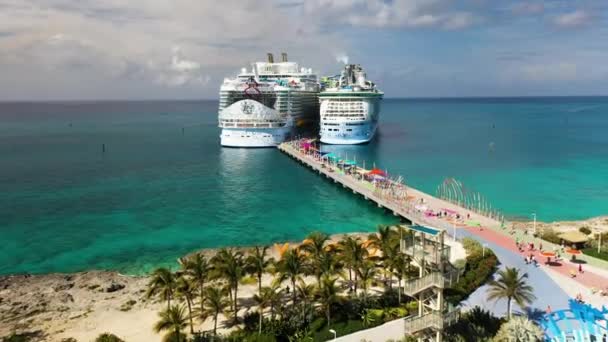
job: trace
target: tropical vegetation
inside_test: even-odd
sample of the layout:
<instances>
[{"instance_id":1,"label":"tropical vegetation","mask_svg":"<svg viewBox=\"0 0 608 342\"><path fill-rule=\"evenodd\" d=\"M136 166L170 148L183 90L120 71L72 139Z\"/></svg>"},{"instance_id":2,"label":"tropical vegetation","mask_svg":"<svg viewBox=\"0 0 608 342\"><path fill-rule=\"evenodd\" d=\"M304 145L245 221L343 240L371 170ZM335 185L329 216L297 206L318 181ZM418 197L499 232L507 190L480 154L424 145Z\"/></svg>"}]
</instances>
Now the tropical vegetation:
<instances>
[{"instance_id":1,"label":"tropical vegetation","mask_svg":"<svg viewBox=\"0 0 608 342\"><path fill-rule=\"evenodd\" d=\"M180 259L180 269L174 272L166 268L159 268L152 273L146 296L166 303L166 307L160 314L154 330L165 335L163 341L205 341L213 339L217 341L284 341L327 340L333 338L329 328L342 335L381 324L418 311L417 302L403 293L402 286L420 272L408 255L402 252L400 238L409 233L391 227L380 226L377 233L357 236L345 236L336 242L320 231L312 233L299 245L258 246L248 250L224 248L212 255L196 254ZM479 272L482 267L486 269L482 274L490 276L496 265L495 257L488 249L482 258L470 247L469 256L473 254L461 279L469 279L467 272ZM466 296L482 283L466 281L455 293ZM238 296L243 284L257 285L249 299ZM232 331L229 335L219 336L219 328Z\"/></svg>"},{"instance_id":2,"label":"tropical vegetation","mask_svg":"<svg viewBox=\"0 0 608 342\"><path fill-rule=\"evenodd\" d=\"M522 308L531 303L535 298L532 286L528 284L527 280L528 276L527 273L522 273L517 269L508 267L497 272L498 278L489 282L488 297L489 300L494 300L507 299L507 316L509 320L512 315L512 302L514 301Z\"/></svg>"}]
</instances>

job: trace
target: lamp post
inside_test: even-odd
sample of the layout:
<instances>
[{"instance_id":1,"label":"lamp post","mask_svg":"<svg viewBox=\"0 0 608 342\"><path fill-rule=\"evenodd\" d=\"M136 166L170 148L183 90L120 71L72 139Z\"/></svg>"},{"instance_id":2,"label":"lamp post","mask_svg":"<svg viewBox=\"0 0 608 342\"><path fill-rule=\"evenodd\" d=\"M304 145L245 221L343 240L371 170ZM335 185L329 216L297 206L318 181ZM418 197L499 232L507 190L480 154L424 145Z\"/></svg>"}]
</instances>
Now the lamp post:
<instances>
[{"instance_id":1,"label":"lamp post","mask_svg":"<svg viewBox=\"0 0 608 342\"><path fill-rule=\"evenodd\" d=\"M595 231L597 232L598 236L598 255L601 251L602 235L602 231L600 230Z\"/></svg>"},{"instance_id":2,"label":"lamp post","mask_svg":"<svg viewBox=\"0 0 608 342\"><path fill-rule=\"evenodd\" d=\"M533 232L535 236L536 234L536 221L537 217L535 211L533 214L532 212L533 220Z\"/></svg>"},{"instance_id":3,"label":"lamp post","mask_svg":"<svg viewBox=\"0 0 608 342\"><path fill-rule=\"evenodd\" d=\"M333 334L334 338L333 338L334 340L337 339L337 332L333 329L329 329L329 332Z\"/></svg>"},{"instance_id":4,"label":"lamp post","mask_svg":"<svg viewBox=\"0 0 608 342\"><path fill-rule=\"evenodd\" d=\"M487 246L486 242L485 244L484 242L482 245L482 257L485 257L485 250Z\"/></svg>"}]
</instances>

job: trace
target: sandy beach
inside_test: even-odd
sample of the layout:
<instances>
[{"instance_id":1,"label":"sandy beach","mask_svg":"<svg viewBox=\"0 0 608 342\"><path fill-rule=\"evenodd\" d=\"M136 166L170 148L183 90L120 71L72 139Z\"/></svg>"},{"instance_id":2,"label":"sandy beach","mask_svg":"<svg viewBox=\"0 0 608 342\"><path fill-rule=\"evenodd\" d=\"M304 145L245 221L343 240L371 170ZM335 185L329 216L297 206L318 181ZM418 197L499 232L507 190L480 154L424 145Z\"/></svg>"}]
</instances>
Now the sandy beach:
<instances>
[{"instance_id":1,"label":"sandy beach","mask_svg":"<svg viewBox=\"0 0 608 342\"><path fill-rule=\"evenodd\" d=\"M109 271L91 271L70 274L18 275L0 277L0 337L9 335L13 333L34 332L38 341L60 341L67 338L74 338L78 341L92 341L103 332L110 332L130 342L160 341L162 336L151 329L158 319L158 313L165 308L166 302L145 298L146 287L149 280L148 276L128 276ZM241 302L239 315L243 315L250 310L256 310L250 300L257 291L257 283L245 281L239 288L239 298ZM450 240L446 242L452 246L452 261L465 258L465 252L461 245ZM220 332L225 332L235 327L227 325L225 317L221 317L218 327ZM209 330L213 329L213 321L209 319L202 324L196 324L196 329ZM278 258L278 248L274 246L268 250L271 257ZM345 234L331 235L330 243L339 241ZM206 249L197 252L210 256L218 249ZM273 278L267 273L263 279L263 285L269 285ZM350 233L351 236L367 237L370 233ZM292 247L300 242L291 242ZM310 276L306 281L314 281ZM380 287L372 290L381 291ZM248 248L238 248L244 251Z\"/></svg>"},{"instance_id":2,"label":"sandy beach","mask_svg":"<svg viewBox=\"0 0 608 342\"><path fill-rule=\"evenodd\" d=\"M565 221L547 222L537 221L536 226L538 230L549 228L557 232L563 232L576 230L577 232L582 227L586 227L593 231L597 231L608 232L608 216L600 216L578 221ZM524 229L524 228L531 229L533 226L533 221L516 221L512 223L515 228Z\"/></svg>"}]
</instances>

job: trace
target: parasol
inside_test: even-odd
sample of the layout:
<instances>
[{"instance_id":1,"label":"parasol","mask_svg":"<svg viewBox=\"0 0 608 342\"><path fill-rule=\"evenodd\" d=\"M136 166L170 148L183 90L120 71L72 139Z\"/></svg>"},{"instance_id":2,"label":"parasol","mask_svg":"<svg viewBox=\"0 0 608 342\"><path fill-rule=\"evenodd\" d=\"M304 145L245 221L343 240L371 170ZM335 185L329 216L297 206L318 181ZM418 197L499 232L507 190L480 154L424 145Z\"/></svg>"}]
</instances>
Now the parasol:
<instances>
[{"instance_id":1,"label":"parasol","mask_svg":"<svg viewBox=\"0 0 608 342\"><path fill-rule=\"evenodd\" d=\"M544 251L540 252L541 255L547 257L555 257L556 255L556 253L552 251Z\"/></svg>"},{"instance_id":2,"label":"parasol","mask_svg":"<svg viewBox=\"0 0 608 342\"><path fill-rule=\"evenodd\" d=\"M371 175L375 175L386 176L386 173L383 171L377 168L373 168L369 173Z\"/></svg>"},{"instance_id":3,"label":"parasol","mask_svg":"<svg viewBox=\"0 0 608 342\"><path fill-rule=\"evenodd\" d=\"M569 248L565 250L566 253L572 255L579 255L583 253L579 250L571 248Z\"/></svg>"}]
</instances>

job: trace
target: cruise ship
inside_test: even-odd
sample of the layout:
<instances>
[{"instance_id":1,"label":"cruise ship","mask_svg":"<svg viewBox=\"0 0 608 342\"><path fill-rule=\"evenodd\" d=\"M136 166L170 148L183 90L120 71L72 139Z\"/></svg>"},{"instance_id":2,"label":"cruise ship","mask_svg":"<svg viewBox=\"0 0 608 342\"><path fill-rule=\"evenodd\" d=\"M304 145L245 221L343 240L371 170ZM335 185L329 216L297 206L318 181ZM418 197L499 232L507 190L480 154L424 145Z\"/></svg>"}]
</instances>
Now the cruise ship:
<instances>
[{"instance_id":1,"label":"cruise ship","mask_svg":"<svg viewBox=\"0 0 608 342\"><path fill-rule=\"evenodd\" d=\"M319 94L320 104L320 142L327 144L360 144L369 142L374 136L376 132L380 113L380 104L383 97L383 92L379 91L374 83L366 79L366 74L360 65L346 64L340 76L324 77L321 83L324 88Z\"/></svg>"},{"instance_id":2,"label":"cruise ship","mask_svg":"<svg viewBox=\"0 0 608 342\"><path fill-rule=\"evenodd\" d=\"M267 62L254 62L250 70L243 68L235 78L226 78L220 89L220 99L218 115L218 122L221 129L220 142L222 146L235 147L274 147L281 143L294 134L296 128L309 126L314 128L319 122L319 103L318 96L320 88L317 75L309 68L300 68L298 64L287 60L287 54L282 53L281 61L275 63L273 55L269 53Z\"/></svg>"}]
</instances>

